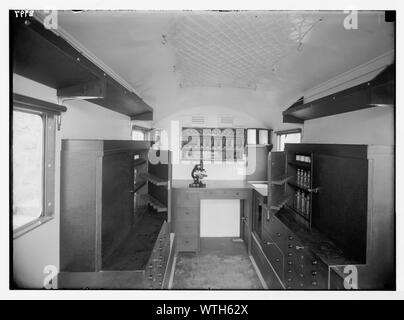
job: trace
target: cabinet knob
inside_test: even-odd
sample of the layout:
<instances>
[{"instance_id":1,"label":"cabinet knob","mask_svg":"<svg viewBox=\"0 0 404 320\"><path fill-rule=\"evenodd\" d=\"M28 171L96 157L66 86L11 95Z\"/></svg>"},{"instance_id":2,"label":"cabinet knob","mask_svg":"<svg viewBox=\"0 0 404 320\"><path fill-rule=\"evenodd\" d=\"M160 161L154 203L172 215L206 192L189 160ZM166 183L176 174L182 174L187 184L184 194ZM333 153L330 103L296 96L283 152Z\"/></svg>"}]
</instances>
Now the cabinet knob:
<instances>
[{"instance_id":1,"label":"cabinet knob","mask_svg":"<svg viewBox=\"0 0 404 320\"><path fill-rule=\"evenodd\" d=\"M293 255L290 251L288 254L289 258L290 257Z\"/></svg>"},{"instance_id":2,"label":"cabinet knob","mask_svg":"<svg viewBox=\"0 0 404 320\"><path fill-rule=\"evenodd\" d=\"M292 248L293 247L291 243L290 245L289 243L288 248Z\"/></svg>"},{"instance_id":3,"label":"cabinet knob","mask_svg":"<svg viewBox=\"0 0 404 320\"><path fill-rule=\"evenodd\" d=\"M289 269L287 272L290 273L292 273L292 270Z\"/></svg>"},{"instance_id":4,"label":"cabinet knob","mask_svg":"<svg viewBox=\"0 0 404 320\"><path fill-rule=\"evenodd\" d=\"M301 273L298 275L302 278L305 276L303 275L305 274Z\"/></svg>"},{"instance_id":5,"label":"cabinet knob","mask_svg":"<svg viewBox=\"0 0 404 320\"><path fill-rule=\"evenodd\" d=\"M289 236L288 238L289 240L293 240L293 236Z\"/></svg>"},{"instance_id":6,"label":"cabinet knob","mask_svg":"<svg viewBox=\"0 0 404 320\"><path fill-rule=\"evenodd\" d=\"M281 260L278 258L277 257L275 261L278 262Z\"/></svg>"},{"instance_id":7,"label":"cabinet knob","mask_svg":"<svg viewBox=\"0 0 404 320\"><path fill-rule=\"evenodd\" d=\"M273 245L275 243L271 242L266 242L265 244L269 246L269 245Z\"/></svg>"},{"instance_id":8,"label":"cabinet knob","mask_svg":"<svg viewBox=\"0 0 404 320\"><path fill-rule=\"evenodd\" d=\"M290 278L288 278L287 281L290 282L293 280Z\"/></svg>"},{"instance_id":9,"label":"cabinet knob","mask_svg":"<svg viewBox=\"0 0 404 320\"><path fill-rule=\"evenodd\" d=\"M316 276L317 274L317 272L316 271L312 271L312 276Z\"/></svg>"},{"instance_id":10,"label":"cabinet knob","mask_svg":"<svg viewBox=\"0 0 404 320\"><path fill-rule=\"evenodd\" d=\"M292 265L292 261L288 261L288 265Z\"/></svg>"},{"instance_id":11,"label":"cabinet knob","mask_svg":"<svg viewBox=\"0 0 404 320\"><path fill-rule=\"evenodd\" d=\"M277 236L280 237L281 235L281 233L277 233Z\"/></svg>"},{"instance_id":12,"label":"cabinet knob","mask_svg":"<svg viewBox=\"0 0 404 320\"><path fill-rule=\"evenodd\" d=\"M317 265L318 263L318 261L317 260L313 260L312 263L313 265Z\"/></svg>"},{"instance_id":13,"label":"cabinet knob","mask_svg":"<svg viewBox=\"0 0 404 320\"><path fill-rule=\"evenodd\" d=\"M315 281L313 281L312 284L313 286L317 286L317 282Z\"/></svg>"}]
</instances>

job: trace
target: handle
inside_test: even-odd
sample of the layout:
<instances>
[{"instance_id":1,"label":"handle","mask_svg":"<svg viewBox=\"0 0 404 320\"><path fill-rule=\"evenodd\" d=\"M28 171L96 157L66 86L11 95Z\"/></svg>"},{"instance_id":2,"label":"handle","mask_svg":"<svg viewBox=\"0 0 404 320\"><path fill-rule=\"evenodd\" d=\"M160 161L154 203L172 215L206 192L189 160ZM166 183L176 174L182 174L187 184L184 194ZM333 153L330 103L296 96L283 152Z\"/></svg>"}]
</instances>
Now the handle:
<instances>
[{"instance_id":1,"label":"handle","mask_svg":"<svg viewBox=\"0 0 404 320\"><path fill-rule=\"evenodd\" d=\"M315 188L310 188L309 187L308 192L318 194L321 189L321 187L317 187Z\"/></svg>"},{"instance_id":2,"label":"handle","mask_svg":"<svg viewBox=\"0 0 404 320\"><path fill-rule=\"evenodd\" d=\"M302 250L306 247L302 246L296 246L296 248L295 246L296 250Z\"/></svg>"}]
</instances>

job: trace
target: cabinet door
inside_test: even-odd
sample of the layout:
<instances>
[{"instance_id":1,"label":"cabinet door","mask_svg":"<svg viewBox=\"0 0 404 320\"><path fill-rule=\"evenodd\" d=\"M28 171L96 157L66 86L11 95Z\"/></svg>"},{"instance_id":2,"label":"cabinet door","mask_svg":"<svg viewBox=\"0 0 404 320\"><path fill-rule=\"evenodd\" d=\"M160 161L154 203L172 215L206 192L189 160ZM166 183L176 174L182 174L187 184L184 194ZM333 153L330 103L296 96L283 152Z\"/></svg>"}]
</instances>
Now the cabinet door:
<instances>
[{"instance_id":1,"label":"cabinet door","mask_svg":"<svg viewBox=\"0 0 404 320\"><path fill-rule=\"evenodd\" d=\"M132 158L129 153L118 153L104 156L103 161L103 167L102 202L102 254L103 258L113 251L116 246L119 245L129 230L131 226L133 214L133 177Z\"/></svg>"},{"instance_id":2,"label":"cabinet door","mask_svg":"<svg viewBox=\"0 0 404 320\"><path fill-rule=\"evenodd\" d=\"M367 160L352 158L332 156L320 154L315 154L313 168L313 186L319 188L318 193L313 193L313 201L312 226L328 236L348 256L362 262L366 261L367 214L367 185L368 165Z\"/></svg>"},{"instance_id":3,"label":"cabinet door","mask_svg":"<svg viewBox=\"0 0 404 320\"><path fill-rule=\"evenodd\" d=\"M280 178L284 177L286 170L286 153L284 152L270 152L268 158L268 183L271 184L271 182L275 180L279 180Z\"/></svg>"}]
</instances>

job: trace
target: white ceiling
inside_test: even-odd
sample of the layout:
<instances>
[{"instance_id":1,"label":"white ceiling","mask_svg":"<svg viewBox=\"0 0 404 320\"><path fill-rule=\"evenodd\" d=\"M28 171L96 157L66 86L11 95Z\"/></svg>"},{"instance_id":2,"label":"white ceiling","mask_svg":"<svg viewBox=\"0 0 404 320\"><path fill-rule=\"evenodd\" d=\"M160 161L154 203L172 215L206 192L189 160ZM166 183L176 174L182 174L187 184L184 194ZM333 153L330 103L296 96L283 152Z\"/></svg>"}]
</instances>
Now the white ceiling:
<instances>
[{"instance_id":1,"label":"white ceiling","mask_svg":"<svg viewBox=\"0 0 404 320\"><path fill-rule=\"evenodd\" d=\"M344 30L343 21L346 16L343 12L291 12L281 11L219 12L107 11L88 11L77 13L66 11L59 14L59 23L62 28L133 87L137 93L155 109L156 121L184 108L216 104L246 112L270 124L271 115L275 113L280 118L279 112L289 105L306 90L394 48L393 25L385 22L383 12L359 12L358 30Z\"/></svg>"}]
</instances>

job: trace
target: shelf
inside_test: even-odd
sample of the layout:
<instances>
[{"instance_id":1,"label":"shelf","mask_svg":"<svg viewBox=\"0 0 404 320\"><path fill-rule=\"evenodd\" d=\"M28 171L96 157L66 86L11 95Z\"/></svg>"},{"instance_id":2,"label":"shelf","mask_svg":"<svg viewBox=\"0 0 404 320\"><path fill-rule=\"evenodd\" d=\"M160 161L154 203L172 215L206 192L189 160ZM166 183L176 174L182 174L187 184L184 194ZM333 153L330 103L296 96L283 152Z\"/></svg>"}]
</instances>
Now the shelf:
<instances>
[{"instance_id":1,"label":"shelf","mask_svg":"<svg viewBox=\"0 0 404 320\"><path fill-rule=\"evenodd\" d=\"M135 166L139 166L146 163L148 161L145 159L138 159L134 161L133 165Z\"/></svg>"},{"instance_id":2,"label":"shelf","mask_svg":"<svg viewBox=\"0 0 404 320\"><path fill-rule=\"evenodd\" d=\"M166 206L150 195L147 195L147 199L146 199L148 204L152 207L158 212L166 212L168 211Z\"/></svg>"},{"instance_id":3,"label":"shelf","mask_svg":"<svg viewBox=\"0 0 404 320\"><path fill-rule=\"evenodd\" d=\"M289 176L283 175L284 176L280 176L275 178L271 180L271 184L274 185L283 185L291 179L293 179L293 176Z\"/></svg>"},{"instance_id":4,"label":"shelf","mask_svg":"<svg viewBox=\"0 0 404 320\"><path fill-rule=\"evenodd\" d=\"M310 221L310 216L306 216L303 212L297 210L291 206L289 205L287 205L287 208L298 215L304 219L308 221Z\"/></svg>"},{"instance_id":5,"label":"shelf","mask_svg":"<svg viewBox=\"0 0 404 320\"><path fill-rule=\"evenodd\" d=\"M313 101L306 102L303 96L291 106L287 110L283 111L283 122L292 123L304 123L304 121L358 110L367 108L378 107L393 107L395 103L394 99L395 93L395 64L391 64L383 70L371 80L361 83L357 85L320 98Z\"/></svg>"},{"instance_id":6,"label":"shelf","mask_svg":"<svg viewBox=\"0 0 404 320\"><path fill-rule=\"evenodd\" d=\"M299 161L293 160L289 161L288 160L288 164L294 166L302 168L309 169L311 168L311 163Z\"/></svg>"},{"instance_id":7,"label":"shelf","mask_svg":"<svg viewBox=\"0 0 404 320\"><path fill-rule=\"evenodd\" d=\"M269 208L269 209L277 211L281 210L292 197L294 195L286 194L280 199L279 200L276 204L272 204Z\"/></svg>"},{"instance_id":8,"label":"shelf","mask_svg":"<svg viewBox=\"0 0 404 320\"><path fill-rule=\"evenodd\" d=\"M146 181L141 181L134 184L134 192L136 192L140 189L146 185Z\"/></svg>"},{"instance_id":9,"label":"shelf","mask_svg":"<svg viewBox=\"0 0 404 320\"><path fill-rule=\"evenodd\" d=\"M307 192L311 192L311 188L309 187L304 186L297 183L295 179L291 180L290 181L289 179L288 184L292 186L300 189Z\"/></svg>"},{"instance_id":10,"label":"shelf","mask_svg":"<svg viewBox=\"0 0 404 320\"><path fill-rule=\"evenodd\" d=\"M149 173L141 173L140 176L145 179L157 186L168 186L168 181L161 178L155 176Z\"/></svg>"},{"instance_id":11,"label":"shelf","mask_svg":"<svg viewBox=\"0 0 404 320\"><path fill-rule=\"evenodd\" d=\"M13 53L12 51L13 72L20 75L55 89L59 98L73 98L86 99L90 102L138 120L153 120L153 109L136 94L121 84L110 75L94 63L56 32L45 28L43 23L33 17L18 18L10 15Z\"/></svg>"}]
</instances>

